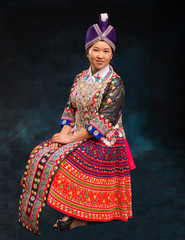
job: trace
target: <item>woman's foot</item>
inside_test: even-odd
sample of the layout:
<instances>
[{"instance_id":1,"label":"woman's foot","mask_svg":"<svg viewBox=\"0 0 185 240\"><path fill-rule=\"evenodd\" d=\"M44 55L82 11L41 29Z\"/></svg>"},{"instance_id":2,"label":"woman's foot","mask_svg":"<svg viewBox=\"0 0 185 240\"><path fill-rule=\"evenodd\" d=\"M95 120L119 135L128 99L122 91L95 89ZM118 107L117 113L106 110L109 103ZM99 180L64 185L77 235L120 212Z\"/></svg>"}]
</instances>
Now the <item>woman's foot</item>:
<instances>
[{"instance_id":1,"label":"woman's foot","mask_svg":"<svg viewBox=\"0 0 185 240\"><path fill-rule=\"evenodd\" d=\"M71 224L71 229L76 227L85 226L87 225L87 222L83 220L79 219L77 219L75 218L73 222Z\"/></svg>"},{"instance_id":2,"label":"woman's foot","mask_svg":"<svg viewBox=\"0 0 185 240\"><path fill-rule=\"evenodd\" d=\"M70 230L71 228L71 226L72 222L76 219L72 217L68 217L67 220L63 221L65 220L62 220L67 218L59 219L58 219L54 225L54 230L59 232L66 231Z\"/></svg>"},{"instance_id":3,"label":"woman's foot","mask_svg":"<svg viewBox=\"0 0 185 240\"><path fill-rule=\"evenodd\" d=\"M59 231L59 232L63 231L67 231L73 228L81 226L86 226L87 224L87 222L83 220L77 219L74 218L66 215L65 215L61 218L63 219L58 219L54 225L53 226L55 231Z\"/></svg>"},{"instance_id":4,"label":"woman's foot","mask_svg":"<svg viewBox=\"0 0 185 240\"><path fill-rule=\"evenodd\" d=\"M56 222L53 226L55 229L57 226L57 222L58 220L63 221L65 221L69 219L69 216L67 215L63 215L63 217L62 218L57 220Z\"/></svg>"}]
</instances>

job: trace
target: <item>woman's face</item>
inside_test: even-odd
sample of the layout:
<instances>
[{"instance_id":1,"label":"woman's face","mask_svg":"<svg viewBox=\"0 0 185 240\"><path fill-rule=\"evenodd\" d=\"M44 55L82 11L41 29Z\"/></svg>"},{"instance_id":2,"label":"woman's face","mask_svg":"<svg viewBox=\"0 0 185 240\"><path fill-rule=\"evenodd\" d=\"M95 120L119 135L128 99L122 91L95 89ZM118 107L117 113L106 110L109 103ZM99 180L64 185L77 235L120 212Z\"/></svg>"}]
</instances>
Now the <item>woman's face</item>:
<instances>
[{"instance_id":1,"label":"woman's face","mask_svg":"<svg viewBox=\"0 0 185 240\"><path fill-rule=\"evenodd\" d=\"M113 55L111 47L105 42L104 41L101 41L97 42L93 45L90 48L87 54L88 59L89 57L89 62L91 63L92 69L92 74L94 74L98 71L104 67L108 64L109 64L111 59L112 59Z\"/></svg>"}]
</instances>

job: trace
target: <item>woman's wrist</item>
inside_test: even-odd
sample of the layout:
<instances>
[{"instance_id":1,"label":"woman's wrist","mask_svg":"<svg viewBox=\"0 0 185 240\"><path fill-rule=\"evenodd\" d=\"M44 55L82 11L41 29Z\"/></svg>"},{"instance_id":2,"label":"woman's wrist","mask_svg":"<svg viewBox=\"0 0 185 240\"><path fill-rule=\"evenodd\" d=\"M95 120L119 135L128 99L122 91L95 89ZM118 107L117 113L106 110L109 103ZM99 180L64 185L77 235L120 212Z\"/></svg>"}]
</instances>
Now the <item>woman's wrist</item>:
<instances>
[{"instance_id":1,"label":"woman's wrist","mask_svg":"<svg viewBox=\"0 0 185 240\"><path fill-rule=\"evenodd\" d=\"M94 136L85 129L84 129L79 132L71 136L70 135L72 142L79 141L83 141L89 139L93 137Z\"/></svg>"},{"instance_id":2,"label":"woman's wrist","mask_svg":"<svg viewBox=\"0 0 185 240\"><path fill-rule=\"evenodd\" d=\"M73 127L71 127L68 125L64 125L60 133L65 134L67 134L67 136L70 132L72 128Z\"/></svg>"}]
</instances>

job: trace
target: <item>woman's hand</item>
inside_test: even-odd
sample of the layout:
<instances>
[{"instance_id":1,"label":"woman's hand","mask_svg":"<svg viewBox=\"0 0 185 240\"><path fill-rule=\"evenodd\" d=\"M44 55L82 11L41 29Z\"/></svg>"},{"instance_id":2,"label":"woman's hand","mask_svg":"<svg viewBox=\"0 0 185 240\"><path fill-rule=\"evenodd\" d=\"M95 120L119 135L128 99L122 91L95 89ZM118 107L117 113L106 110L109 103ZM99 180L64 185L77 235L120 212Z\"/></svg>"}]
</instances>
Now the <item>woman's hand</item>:
<instances>
[{"instance_id":1,"label":"woman's hand","mask_svg":"<svg viewBox=\"0 0 185 240\"><path fill-rule=\"evenodd\" d=\"M51 139L51 145L50 149L53 150L54 150L63 145L71 143L78 141L83 141L89 139L93 137L94 136L85 129L84 129L79 132L71 136L69 135L69 131L64 131L63 130L59 133L54 134L52 138ZM68 126L65 128L68 130Z\"/></svg>"},{"instance_id":2,"label":"woman's hand","mask_svg":"<svg viewBox=\"0 0 185 240\"><path fill-rule=\"evenodd\" d=\"M72 143L73 141L71 136L65 133L57 133L55 134L54 134L51 140L51 143L66 144Z\"/></svg>"},{"instance_id":3,"label":"woman's hand","mask_svg":"<svg viewBox=\"0 0 185 240\"><path fill-rule=\"evenodd\" d=\"M54 143L54 142L50 144L50 150L56 150L59 146L59 144L58 143Z\"/></svg>"}]
</instances>

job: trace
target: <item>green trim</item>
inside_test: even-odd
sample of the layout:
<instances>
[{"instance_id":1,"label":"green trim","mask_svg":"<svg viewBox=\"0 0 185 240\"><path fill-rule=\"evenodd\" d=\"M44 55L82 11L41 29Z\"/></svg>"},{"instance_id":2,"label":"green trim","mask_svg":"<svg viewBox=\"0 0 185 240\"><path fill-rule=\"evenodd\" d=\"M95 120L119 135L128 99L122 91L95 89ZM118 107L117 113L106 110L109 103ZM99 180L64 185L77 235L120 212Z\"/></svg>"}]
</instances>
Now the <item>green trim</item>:
<instances>
[{"instance_id":1,"label":"green trim","mask_svg":"<svg viewBox=\"0 0 185 240\"><path fill-rule=\"evenodd\" d=\"M82 182L73 177L61 168L60 167L60 171L61 171L65 174L70 178L74 180L74 181L79 183L79 184L87 186L92 188L99 189L113 189L117 187L121 189L125 189L125 186L121 187L123 186L118 185L110 186L111 187L96 186Z\"/></svg>"},{"instance_id":2,"label":"green trim","mask_svg":"<svg viewBox=\"0 0 185 240\"><path fill-rule=\"evenodd\" d=\"M120 208L112 208L109 210L94 209L90 209L85 207L80 207L82 206L79 207L75 204L70 203L65 200L58 197L52 190L53 189L50 189L50 193L52 193L55 197L61 201L61 200L65 203L71 206L76 208L81 209L92 212L111 212L115 210L119 210L120 211L125 212L128 210L124 210Z\"/></svg>"}]
</instances>

